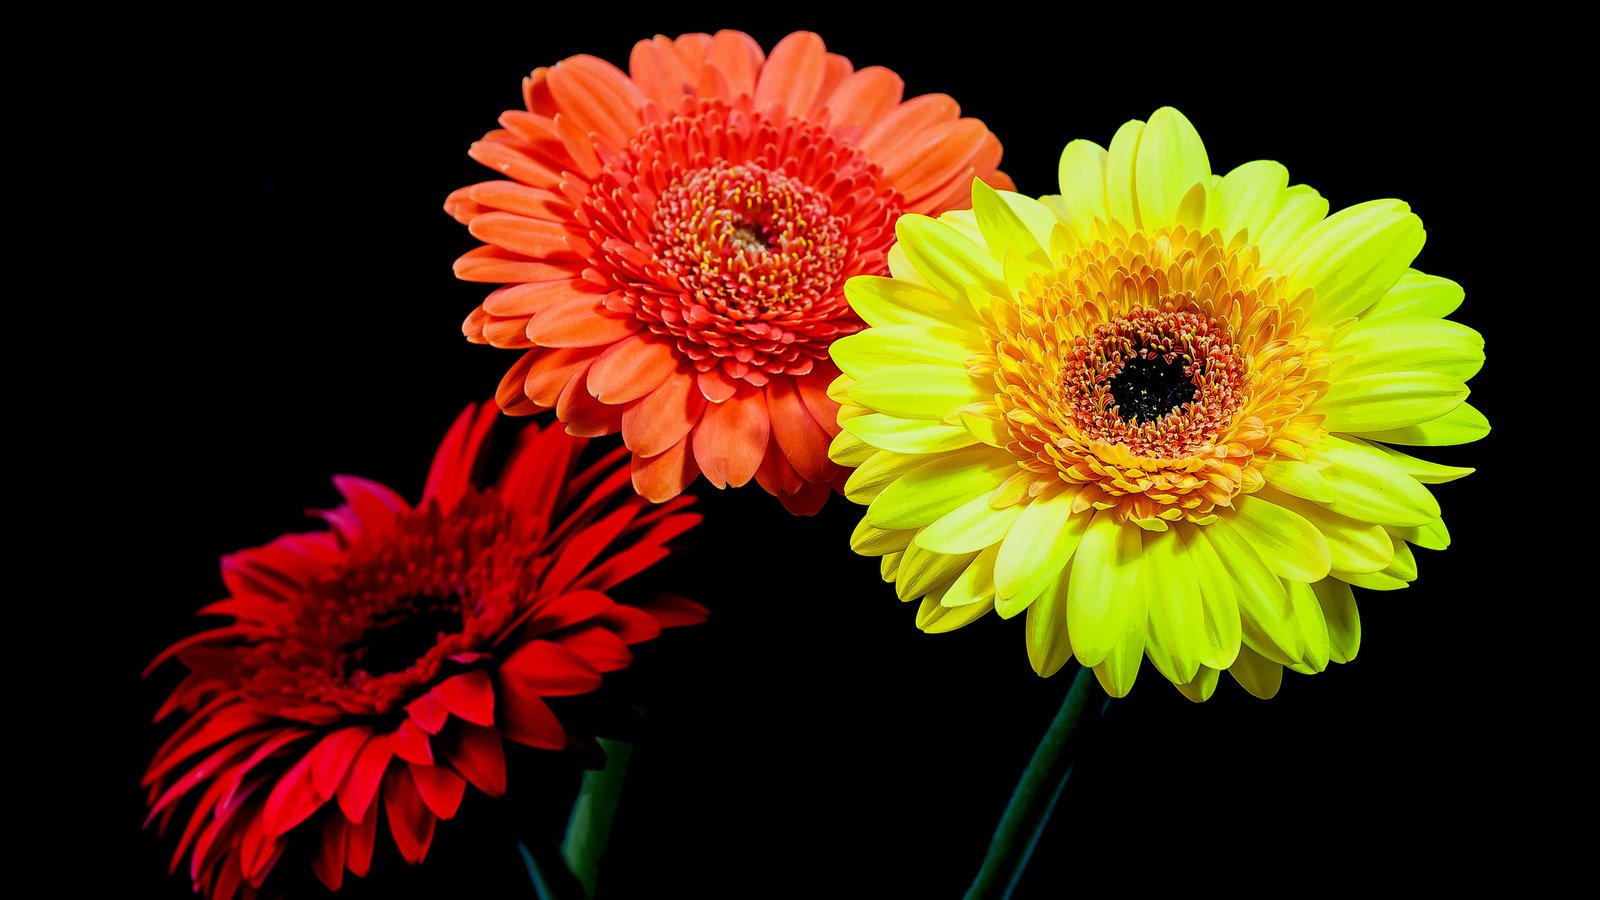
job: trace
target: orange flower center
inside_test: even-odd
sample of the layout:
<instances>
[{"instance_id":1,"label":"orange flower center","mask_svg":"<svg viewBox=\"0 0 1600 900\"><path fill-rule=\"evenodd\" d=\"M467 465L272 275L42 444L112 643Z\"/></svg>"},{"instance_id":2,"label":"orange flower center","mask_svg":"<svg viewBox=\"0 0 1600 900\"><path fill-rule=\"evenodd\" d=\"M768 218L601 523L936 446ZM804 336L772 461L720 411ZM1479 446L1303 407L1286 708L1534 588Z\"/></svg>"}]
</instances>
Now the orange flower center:
<instances>
[{"instance_id":1,"label":"orange flower center","mask_svg":"<svg viewBox=\"0 0 1600 900\"><path fill-rule=\"evenodd\" d=\"M843 284L851 275L884 273L901 199L852 139L802 117L769 117L748 104L689 98L675 114L658 113L620 154L608 154L580 209L593 246L588 276L612 289L607 308L639 318L655 333L671 339L685 359L701 372L720 367L728 376L762 386L774 374L806 375L835 339L864 327L843 297Z\"/></svg>"},{"instance_id":2,"label":"orange flower center","mask_svg":"<svg viewBox=\"0 0 1600 900\"><path fill-rule=\"evenodd\" d=\"M993 359L975 361L974 373L991 373L997 387L996 406L1022 471L1002 497L1009 501L1066 485L1078 491L1078 507L1116 510L1124 519L1210 521L1216 507L1230 505L1234 496L1260 489L1262 467L1279 455L1303 457L1302 446L1321 439L1320 419L1305 412L1326 385L1325 335L1309 328L1310 293L1288 296L1281 274L1260 268L1258 251L1250 245L1226 245L1219 233L1198 233L1181 227L1150 234L1099 224L1093 240L1060 257L1053 271L1032 275L1017 295L1015 308L998 308L988 331Z\"/></svg>"}]
</instances>

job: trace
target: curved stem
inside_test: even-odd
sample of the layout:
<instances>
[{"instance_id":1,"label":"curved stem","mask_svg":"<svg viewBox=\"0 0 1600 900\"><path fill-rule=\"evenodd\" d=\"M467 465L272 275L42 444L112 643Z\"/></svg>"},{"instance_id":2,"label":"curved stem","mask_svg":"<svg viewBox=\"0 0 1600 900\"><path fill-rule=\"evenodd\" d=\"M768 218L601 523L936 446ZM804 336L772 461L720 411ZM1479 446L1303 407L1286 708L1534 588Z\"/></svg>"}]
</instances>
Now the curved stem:
<instances>
[{"instance_id":1,"label":"curved stem","mask_svg":"<svg viewBox=\"0 0 1600 900\"><path fill-rule=\"evenodd\" d=\"M572 810L561 852L567 866L582 886L587 897L593 897L598 877L599 864L605 852L632 749L629 743L604 739L598 740L606 755L606 764L602 770L584 772L581 790Z\"/></svg>"},{"instance_id":2,"label":"curved stem","mask_svg":"<svg viewBox=\"0 0 1600 900\"><path fill-rule=\"evenodd\" d=\"M1021 777L996 830L980 871L965 896L966 900L1004 900L1012 895L1064 788L1082 740L1079 725L1087 720L1102 716L1110 700L1102 696L1091 668L1080 667L1061 707L1039 744Z\"/></svg>"}]
</instances>

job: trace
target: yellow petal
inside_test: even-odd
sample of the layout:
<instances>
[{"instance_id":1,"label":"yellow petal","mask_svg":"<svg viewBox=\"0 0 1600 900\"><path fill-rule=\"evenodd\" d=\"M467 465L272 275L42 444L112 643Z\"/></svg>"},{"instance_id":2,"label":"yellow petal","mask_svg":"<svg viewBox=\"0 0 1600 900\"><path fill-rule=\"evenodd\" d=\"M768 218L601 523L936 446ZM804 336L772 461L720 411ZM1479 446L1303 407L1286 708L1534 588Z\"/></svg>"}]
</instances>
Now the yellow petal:
<instances>
[{"instance_id":1,"label":"yellow petal","mask_svg":"<svg viewBox=\"0 0 1600 900\"><path fill-rule=\"evenodd\" d=\"M921 419L909 419L880 414L867 414L839 422L843 428L873 447L897 453L914 454L933 454L963 448L978 443L977 438L962 425L947 425L940 422Z\"/></svg>"},{"instance_id":2,"label":"yellow petal","mask_svg":"<svg viewBox=\"0 0 1600 900\"><path fill-rule=\"evenodd\" d=\"M854 467L862 464L873 455L881 451L862 441L852 433L842 430L830 443L828 454L831 461L846 467Z\"/></svg>"},{"instance_id":3,"label":"yellow petal","mask_svg":"<svg viewBox=\"0 0 1600 900\"><path fill-rule=\"evenodd\" d=\"M942 605L937 597L931 595L923 599L919 609L917 619L917 627L928 634L946 633L969 624L993 610L993 604L989 601L976 602L958 607L950 607Z\"/></svg>"},{"instance_id":4,"label":"yellow petal","mask_svg":"<svg viewBox=\"0 0 1600 900\"><path fill-rule=\"evenodd\" d=\"M1284 190L1279 206L1254 242L1260 250L1263 263L1269 267L1281 269L1280 263L1285 251L1311 227L1326 216L1329 204L1313 189L1305 185L1295 185Z\"/></svg>"},{"instance_id":5,"label":"yellow petal","mask_svg":"<svg viewBox=\"0 0 1600 900\"><path fill-rule=\"evenodd\" d=\"M882 451L874 451L872 456L861 462L848 478L844 487L844 495L852 502L864 505L871 502L890 484L899 478L929 461L929 457L899 454Z\"/></svg>"},{"instance_id":6,"label":"yellow petal","mask_svg":"<svg viewBox=\"0 0 1600 900\"><path fill-rule=\"evenodd\" d=\"M1266 483L1286 493L1317 502L1330 502L1333 498L1332 489L1317 467L1311 463L1284 459L1277 459L1267 464L1261 472Z\"/></svg>"},{"instance_id":7,"label":"yellow petal","mask_svg":"<svg viewBox=\"0 0 1600 900\"><path fill-rule=\"evenodd\" d=\"M945 591L977 554L946 555L924 550L912 542L901 555L896 578L896 593L902 601L918 599L930 593Z\"/></svg>"},{"instance_id":8,"label":"yellow petal","mask_svg":"<svg viewBox=\"0 0 1600 900\"><path fill-rule=\"evenodd\" d=\"M1350 378L1369 374L1414 371L1444 375L1464 382L1477 373L1484 363L1484 338L1476 331L1459 323L1442 319L1392 315L1360 321L1343 336L1334 349L1335 354L1351 354L1354 358L1343 371L1341 378Z\"/></svg>"},{"instance_id":9,"label":"yellow petal","mask_svg":"<svg viewBox=\"0 0 1600 900\"><path fill-rule=\"evenodd\" d=\"M1384 572L1374 573L1333 573L1334 578L1352 585L1375 591L1389 591L1403 589L1410 585L1407 581Z\"/></svg>"},{"instance_id":10,"label":"yellow petal","mask_svg":"<svg viewBox=\"0 0 1600 900\"><path fill-rule=\"evenodd\" d=\"M1024 506L1016 504L1000 509L990 507L990 493L984 493L946 513L917 533L915 541L925 548L937 552L953 554L978 551L999 543L1024 511Z\"/></svg>"},{"instance_id":11,"label":"yellow petal","mask_svg":"<svg viewBox=\"0 0 1600 900\"><path fill-rule=\"evenodd\" d=\"M1144 128L1139 140L1134 170L1136 197L1142 227L1148 231L1179 224L1179 207L1194 186L1210 187L1211 171L1204 145L1197 131L1187 118L1171 107L1163 107L1153 114ZM1199 222L1185 223L1198 228L1203 222L1203 214Z\"/></svg>"},{"instance_id":12,"label":"yellow petal","mask_svg":"<svg viewBox=\"0 0 1600 900\"><path fill-rule=\"evenodd\" d=\"M1140 138L1145 126L1143 122L1135 120L1123 124L1114 135L1109 148L1105 171L1105 186L1106 206L1111 218L1121 221L1131 229L1139 225L1138 209L1135 197L1135 166Z\"/></svg>"},{"instance_id":13,"label":"yellow petal","mask_svg":"<svg viewBox=\"0 0 1600 900\"><path fill-rule=\"evenodd\" d=\"M1435 419L1399 428L1361 432L1362 437L1368 440L1410 446L1446 446L1463 444L1482 439L1490 432L1490 424L1482 413L1467 403L1462 403L1449 412Z\"/></svg>"},{"instance_id":14,"label":"yellow petal","mask_svg":"<svg viewBox=\"0 0 1600 900\"><path fill-rule=\"evenodd\" d=\"M930 288L904 279L879 276L861 275L850 278L845 285L845 295L852 309L872 327L905 326L934 328L948 326L964 329L981 327L981 321L963 295L949 297Z\"/></svg>"},{"instance_id":15,"label":"yellow petal","mask_svg":"<svg viewBox=\"0 0 1600 900\"><path fill-rule=\"evenodd\" d=\"M978 246L948 223L917 214L906 214L897 221L896 230L899 246L911 263L935 289L952 298L966 298L972 295L1004 294L1004 283L999 262L983 247Z\"/></svg>"},{"instance_id":16,"label":"yellow petal","mask_svg":"<svg viewBox=\"0 0 1600 900\"><path fill-rule=\"evenodd\" d=\"M1277 493L1268 488L1258 495L1298 514L1314 525L1327 541L1330 551L1331 570L1350 572L1372 572L1381 570L1390 564L1393 554L1389 536L1382 526L1356 520L1336 513L1320 504Z\"/></svg>"},{"instance_id":17,"label":"yellow petal","mask_svg":"<svg viewBox=\"0 0 1600 900\"><path fill-rule=\"evenodd\" d=\"M855 553L865 556L881 556L891 552L903 551L916 533L911 530L886 530L870 525L864 517L857 525L850 538L850 547Z\"/></svg>"},{"instance_id":18,"label":"yellow petal","mask_svg":"<svg viewBox=\"0 0 1600 900\"><path fill-rule=\"evenodd\" d=\"M1211 543L1203 537L1201 527L1186 525L1174 529L1183 545L1183 552L1193 568L1202 600L1204 648L1199 660L1206 665L1219 670L1228 668L1237 656L1241 642L1241 620L1237 600L1237 589L1235 581L1224 565Z\"/></svg>"},{"instance_id":19,"label":"yellow petal","mask_svg":"<svg viewBox=\"0 0 1600 900\"><path fill-rule=\"evenodd\" d=\"M850 402L876 412L906 418L942 420L953 415L960 407L993 399L994 391L991 385L985 390L969 375L964 364L933 365L929 364L908 364L896 367L877 370L869 377L859 380L848 392Z\"/></svg>"},{"instance_id":20,"label":"yellow petal","mask_svg":"<svg viewBox=\"0 0 1600 900\"><path fill-rule=\"evenodd\" d=\"M1059 671L1073 655L1065 612L1067 586L1070 575L1064 570L1028 609L1025 625L1025 637L1030 662L1039 677L1049 677Z\"/></svg>"},{"instance_id":21,"label":"yellow petal","mask_svg":"<svg viewBox=\"0 0 1600 900\"><path fill-rule=\"evenodd\" d=\"M1328 629L1330 645L1330 658L1337 663L1347 663L1357 655L1360 643L1360 623L1356 603L1349 584L1333 579L1327 579L1312 586L1322 608Z\"/></svg>"},{"instance_id":22,"label":"yellow petal","mask_svg":"<svg viewBox=\"0 0 1600 900\"><path fill-rule=\"evenodd\" d=\"M1462 381L1451 376L1419 371L1377 373L1338 378L1314 409L1326 415L1324 424L1330 431L1355 433L1379 432L1416 425L1445 415L1463 402L1470 392Z\"/></svg>"},{"instance_id":23,"label":"yellow petal","mask_svg":"<svg viewBox=\"0 0 1600 900\"><path fill-rule=\"evenodd\" d=\"M1236 497L1231 522L1251 543L1270 568L1283 577L1292 581L1310 583L1326 577L1331 564L1330 550L1321 532L1302 516L1282 506L1276 505L1256 495Z\"/></svg>"},{"instance_id":24,"label":"yellow petal","mask_svg":"<svg viewBox=\"0 0 1600 900\"><path fill-rule=\"evenodd\" d=\"M1239 658L1229 670L1229 674L1249 693L1261 699L1271 699L1280 690L1282 679L1282 668L1279 664L1269 661L1245 647L1241 652Z\"/></svg>"},{"instance_id":25,"label":"yellow petal","mask_svg":"<svg viewBox=\"0 0 1600 900\"><path fill-rule=\"evenodd\" d=\"M1459 307L1464 297L1464 290L1459 284L1448 279L1411 270L1403 274L1396 283L1377 303L1361 314L1364 321L1390 316L1443 318Z\"/></svg>"},{"instance_id":26,"label":"yellow petal","mask_svg":"<svg viewBox=\"0 0 1600 900\"><path fill-rule=\"evenodd\" d=\"M1194 680L1186 684L1175 685L1181 693L1190 700L1197 703L1204 702L1210 698L1214 692L1218 683L1220 673L1218 669L1207 666L1202 666Z\"/></svg>"},{"instance_id":27,"label":"yellow petal","mask_svg":"<svg viewBox=\"0 0 1600 900\"><path fill-rule=\"evenodd\" d=\"M1305 656L1305 638L1296 619L1288 585L1265 563L1246 538L1236 533L1228 519L1221 519L1201 531L1235 580L1236 598L1241 615L1241 631L1246 644L1285 663L1297 661Z\"/></svg>"},{"instance_id":28,"label":"yellow petal","mask_svg":"<svg viewBox=\"0 0 1600 900\"><path fill-rule=\"evenodd\" d=\"M1224 175L1213 194L1212 223L1223 232L1224 239L1232 238L1242 229L1253 243L1259 238L1265 227L1282 203L1289 176L1288 170L1277 162L1261 160L1243 164Z\"/></svg>"},{"instance_id":29,"label":"yellow petal","mask_svg":"<svg viewBox=\"0 0 1600 900\"><path fill-rule=\"evenodd\" d=\"M974 179L972 191L973 209L977 224L992 256L1004 260L1009 252L1042 268L1050 265L1047 253L1048 229L1045 233L1045 245L1041 244L1027 224L1009 202L998 192L980 180ZM1029 200L1035 207L1038 202Z\"/></svg>"},{"instance_id":30,"label":"yellow petal","mask_svg":"<svg viewBox=\"0 0 1600 900\"><path fill-rule=\"evenodd\" d=\"M1098 145L1086 140L1074 140L1068 144L1061 156L1059 165L1060 201L1072 228L1082 237L1089 237L1094 219L1109 219L1106 201L1105 178L1107 151Z\"/></svg>"},{"instance_id":31,"label":"yellow petal","mask_svg":"<svg viewBox=\"0 0 1600 900\"><path fill-rule=\"evenodd\" d=\"M1145 653L1158 670L1171 681L1180 684L1193 680L1201 663L1201 656L1208 656L1205 615L1198 578L1176 531L1147 535L1143 541L1144 552L1143 571L1160 587L1148 595L1149 632Z\"/></svg>"},{"instance_id":32,"label":"yellow petal","mask_svg":"<svg viewBox=\"0 0 1600 900\"><path fill-rule=\"evenodd\" d=\"M896 325L871 328L836 340L829 348L829 354L843 373L861 381L888 369L910 364L930 364L965 369L969 357L986 351L981 330L973 329L964 331L953 328Z\"/></svg>"},{"instance_id":33,"label":"yellow petal","mask_svg":"<svg viewBox=\"0 0 1600 900\"><path fill-rule=\"evenodd\" d=\"M997 544L980 551L945 592L941 599L941 604L954 607L987 600L992 602L994 595L993 572L999 549Z\"/></svg>"},{"instance_id":34,"label":"yellow petal","mask_svg":"<svg viewBox=\"0 0 1600 900\"><path fill-rule=\"evenodd\" d=\"M1381 444L1352 439L1352 443L1363 444L1379 452L1420 483L1427 484L1447 483L1473 473L1475 468L1443 465L1418 458Z\"/></svg>"},{"instance_id":35,"label":"yellow petal","mask_svg":"<svg viewBox=\"0 0 1600 900\"><path fill-rule=\"evenodd\" d=\"M1346 208L1309 228L1285 253L1278 267L1290 277L1291 284L1316 291L1312 322L1324 325L1357 314L1373 305L1399 280L1424 244L1424 231L1420 219L1410 212L1406 204L1397 200L1376 200Z\"/></svg>"},{"instance_id":36,"label":"yellow petal","mask_svg":"<svg viewBox=\"0 0 1600 900\"><path fill-rule=\"evenodd\" d=\"M1442 519L1437 519L1425 525L1411 527L1385 526L1386 530L1392 535L1426 549L1435 550L1447 549L1451 541L1448 530Z\"/></svg>"},{"instance_id":37,"label":"yellow petal","mask_svg":"<svg viewBox=\"0 0 1600 900\"><path fill-rule=\"evenodd\" d=\"M987 497L1015 468L1015 459L1008 454L982 445L929 458L890 483L871 502L865 514L865 519L878 528L893 529L920 528L976 497Z\"/></svg>"},{"instance_id":38,"label":"yellow petal","mask_svg":"<svg viewBox=\"0 0 1600 900\"><path fill-rule=\"evenodd\" d=\"M1385 525L1412 526L1423 525L1438 518L1440 513L1437 501L1428 490L1382 453L1363 443L1359 444L1330 435L1324 441L1319 453L1330 463L1324 473L1335 493L1335 500L1327 505L1333 511L1355 519Z\"/></svg>"},{"instance_id":39,"label":"yellow petal","mask_svg":"<svg viewBox=\"0 0 1600 900\"><path fill-rule=\"evenodd\" d=\"M1088 524L1089 515L1073 515L1072 509L1075 491L1059 491L1051 495L1039 497L1026 504L1002 543L995 570L997 597L1002 601L1027 602L1044 590L1068 564Z\"/></svg>"},{"instance_id":40,"label":"yellow petal","mask_svg":"<svg viewBox=\"0 0 1600 900\"><path fill-rule=\"evenodd\" d=\"M1067 618L1075 652L1082 664L1094 666L1103 662L1126 641L1129 632L1136 631L1142 635L1146 626L1147 611L1142 604L1144 595L1125 586L1142 546L1141 529L1118 522L1113 512L1106 510L1095 513L1082 535L1076 551L1068 591Z\"/></svg>"}]
</instances>

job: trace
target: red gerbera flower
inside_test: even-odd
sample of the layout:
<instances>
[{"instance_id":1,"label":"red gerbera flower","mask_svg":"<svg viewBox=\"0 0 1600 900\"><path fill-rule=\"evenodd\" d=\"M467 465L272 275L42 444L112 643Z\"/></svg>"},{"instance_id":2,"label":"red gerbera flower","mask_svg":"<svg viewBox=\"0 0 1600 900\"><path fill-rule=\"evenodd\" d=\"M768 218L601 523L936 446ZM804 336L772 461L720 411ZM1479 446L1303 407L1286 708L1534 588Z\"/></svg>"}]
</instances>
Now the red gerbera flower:
<instances>
[{"instance_id":1,"label":"red gerbera flower","mask_svg":"<svg viewBox=\"0 0 1600 900\"><path fill-rule=\"evenodd\" d=\"M377 838L381 805L398 852L411 864L425 857L438 820L454 816L468 784L496 796L507 787L502 738L553 751L566 747L570 738L543 698L585 693L600 687L602 674L629 665L629 645L658 636L661 627L697 622L705 610L670 595L641 606L618 605L605 592L666 556L665 544L700 520L683 510L690 498L653 508L628 489L622 447L576 475L577 456L586 443L552 428L527 427L494 486L477 487L470 475L498 413L487 406L464 410L437 451L418 507L381 484L342 475L333 479L346 504L321 514L332 530L290 535L222 559L222 576L231 596L199 611L233 621L177 642L151 666L174 656L191 671L156 716L158 721L181 708L189 717L157 752L147 775L152 819L166 825L189 804L172 867L189 853L191 879L213 899L254 894L291 840L320 841L312 868L329 889L339 888L345 871L366 875Z\"/></svg>"},{"instance_id":2,"label":"red gerbera flower","mask_svg":"<svg viewBox=\"0 0 1600 900\"><path fill-rule=\"evenodd\" d=\"M948 95L924 95L902 103L902 80L881 66L856 71L812 33L792 33L766 56L751 36L727 31L642 41L633 48L629 75L592 56L575 56L524 79L525 110L507 111L470 155L514 180L476 184L451 194L445 208L486 244L460 258L455 273L465 280L505 283L468 317L463 330L471 341L527 351L503 378L496 399L512 415L553 407L571 434L595 436L622 431L637 491L656 502L676 496L701 472L718 488L754 479L798 514L816 512L845 473L826 456L838 409L825 390L838 373L827 357L831 341L864 327L842 295L849 276L884 273L897 219L903 212L934 213L968 205L973 177L1010 188L997 166L1002 146L980 121L964 117Z\"/></svg>"}]
</instances>

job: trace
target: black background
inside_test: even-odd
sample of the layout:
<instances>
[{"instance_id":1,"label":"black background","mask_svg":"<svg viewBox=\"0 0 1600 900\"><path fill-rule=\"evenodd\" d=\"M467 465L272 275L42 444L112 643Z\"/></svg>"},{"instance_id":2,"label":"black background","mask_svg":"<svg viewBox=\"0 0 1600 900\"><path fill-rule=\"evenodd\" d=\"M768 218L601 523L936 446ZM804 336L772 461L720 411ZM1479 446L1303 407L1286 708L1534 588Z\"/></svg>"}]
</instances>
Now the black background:
<instances>
[{"instance_id":1,"label":"black background","mask_svg":"<svg viewBox=\"0 0 1600 900\"><path fill-rule=\"evenodd\" d=\"M138 829L144 812L136 778L163 732L148 721L176 672L139 682L138 669L162 647L194 628L191 610L221 595L217 556L306 525L301 510L335 503L331 473L361 473L416 496L435 442L465 402L487 397L516 354L466 344L458 325L488 288L453 280L449 263L475 243L439 207L450 189L492 177L464 153L503 109L517 107L525 71L583 51L621 63L639 37L742 26L768 47L794 27L811 27L856 64L893 67L913 94L946 91L1002 138L1006 169L1026 194L1053 192L1058 151L1075 136L1106 143L1119 123L1172 103L1197 123L1218 172L1254 158L1278 159L1338 207L1376 197L1406 198L1429 227L1419 267L1463 282L1468 300L1455 317L1487 335L1489 363L1471 387L1498 430L1483 443L1431 454L1481 471L1437 490L1456 544L1444 554L1418 550L1422 578L1403 593L1360 593L1364 635L1360 658L1314 678L1289 674L1277 699L1256 702L1225 677L1213 701L1193 706L1146 666L1132 697L1113 703L1044 837L1020 896L1155 889L1253 893L1482 882L1507 859L1520 822L1504 813L1527 769L1506 762L1519 720L1510 694L1527 650L1492 612L1495 584L1527 530L1503 513L1522 486L1513 462L1519 264L1503 247L1512 205L1533 188L1508 149L1535 118L1522 99L1520 65L1441 41L1382 36L1366 25L1290 31L1277 21L1219 23L1068 19L1038 26L947 20L892 26L845 16L715 17L687 10L636 18L596 5L583 20L535 14L500 19L460 4L418 19L336 23L255 13L234 24L201 23L203 40L177 36L198 23L157 23L96 64L105 77L80 99L111 113L74 139L96 162L80 176L100 242L130 252L100 288L126 292L108 322L116 347L89 372L93 400L129 416L98 437L110 483L92 528L115 536L115 555L89 573L106 610L99 690L110 693L115 741L98 724L95 811L76 840L126 850L119 887L151 896L188 896L188 882L163 872L170 845ZM818 518L794 519L758 489L720 493L696 485L707 520L660 576L713 609L712 622L651 645L621 683L648 711L601 885L602 898L677 896L958 896L972 876L1011 787L1069 683L1030 671L1019 622L989 617L952 635L928 636L845 540L860 511L836 497ZM513 762L511 798L502 807L473 796L419 869L405 870L390 846L348 896L531 896L505 830L507 809L530 823L567 802Z\"/></svg>"}]
</instances>

